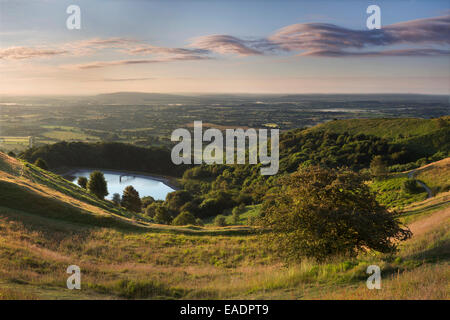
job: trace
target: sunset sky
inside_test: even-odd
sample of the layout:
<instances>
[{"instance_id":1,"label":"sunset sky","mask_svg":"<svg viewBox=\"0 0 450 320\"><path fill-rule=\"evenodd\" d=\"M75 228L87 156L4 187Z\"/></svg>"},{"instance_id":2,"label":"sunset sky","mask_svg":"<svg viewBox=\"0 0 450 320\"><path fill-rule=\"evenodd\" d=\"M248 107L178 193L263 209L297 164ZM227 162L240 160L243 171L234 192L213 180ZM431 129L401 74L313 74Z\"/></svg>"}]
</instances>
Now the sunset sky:
<instances>
[{"instance_id":1,"label":"sunset sky","mask_svg":"<svg viewBox=\"0 0 450 320\"><path fill-rule=\"evenodd\" d=\"M93 94L119 91L174 92L325 93L417 93L450 94L450 11L448 0L332 1L228 0L224 1L206 0L155 1L137 0L126 1L116 0L0 0L0 94L26 95L45 94ZM71 3L81 7L81 30L67 30L66 25L66 9ZM368 30L366 7L375 3L381 7L381 30Z\"/></svg>"}]
</instances>

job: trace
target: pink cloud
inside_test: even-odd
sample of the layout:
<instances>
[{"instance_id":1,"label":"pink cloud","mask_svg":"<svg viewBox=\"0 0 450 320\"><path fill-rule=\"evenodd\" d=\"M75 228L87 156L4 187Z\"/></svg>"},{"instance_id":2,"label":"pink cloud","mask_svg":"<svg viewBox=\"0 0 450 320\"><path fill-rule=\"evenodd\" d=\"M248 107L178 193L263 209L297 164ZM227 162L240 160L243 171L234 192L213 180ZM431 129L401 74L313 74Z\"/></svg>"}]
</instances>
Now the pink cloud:
<instances>
[{"instance_id":1,"label":"pink cloud","mask_svg":"<svg viewBox=\"0 0 450 320\"><path fill-rule=\"evenodd\" d=\"M67 53L67 50L49 49L42 48L22 47L10 47L6 48L0 49L0 59L13 60L17 60L33 58L38 58L59 55Z\"/></svg>"},{"instance_id":2,"label":"pink cloud","mask_svg":"<svg viewBox=\"0 0 450 320\"><path fill-rule=\"evenodd\" d=\"M239 38L227 35L210 35L196 38L194 40L189 46L222 54L235 54L244 56L253 55L259 55L264 54L255 48L252 48L253 41L239 39Z\"/></svg>"}]
</instances>

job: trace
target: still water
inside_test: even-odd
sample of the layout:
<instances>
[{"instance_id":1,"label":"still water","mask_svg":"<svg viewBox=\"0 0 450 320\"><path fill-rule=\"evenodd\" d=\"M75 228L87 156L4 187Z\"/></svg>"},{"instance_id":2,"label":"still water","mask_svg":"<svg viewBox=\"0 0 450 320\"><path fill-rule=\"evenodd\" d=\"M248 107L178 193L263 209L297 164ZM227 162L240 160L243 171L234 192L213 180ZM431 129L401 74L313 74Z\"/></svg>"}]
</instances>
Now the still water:
<instances>
[{"instance_id":1,"label":"still water","mask_svg":"<svg viewBox=\"0 0 450 320\"><path fill-rule=\"evenodd\" d=\"M105 197L108 199L112 199L113 194L116 193L122 194L126 186L131 185L138 191L141 198L145 196L151 196L156 200L164 200L167 194L175 190L165 184L157 179L149 176L135 174L108 170L99 170L103 173L107 182L107 187L109 194ZM71 176L76 178L72 182L77 183L78 177L85 177L89 179L90 173L95 170L80 169L74 172L71 172Z\"/></svg>"}]
</instances>

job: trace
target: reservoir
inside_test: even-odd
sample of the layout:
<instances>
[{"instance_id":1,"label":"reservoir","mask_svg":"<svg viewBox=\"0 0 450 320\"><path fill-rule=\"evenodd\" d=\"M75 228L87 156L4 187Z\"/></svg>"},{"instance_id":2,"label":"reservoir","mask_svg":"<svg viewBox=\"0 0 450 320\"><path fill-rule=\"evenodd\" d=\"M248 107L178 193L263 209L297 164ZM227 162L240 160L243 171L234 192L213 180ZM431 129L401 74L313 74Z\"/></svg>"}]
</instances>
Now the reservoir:
<instances>
[{"instance_id":1,"label":"reservoir","mask_svg":"<svg viewBox=\"0 0 450 320\"><path fill-rule=\"evenodd\" d=\"M106 199L112 199L114 193L118 193L122 196L123 191L127 186L131 185L138 191L141 198L145 196L150 196L157 200L165 200L167 194L175 190L164 183L165 179L145 175L126 172L96 169L97 170L103 172L107 184L107 188L109 193L106 197ZM90 173L96 170L91 169L77 169L69 173L71 177L76 177L71 181L76 184L78 177L85 177L89 179Z\"/></svg>"}]
</instances>

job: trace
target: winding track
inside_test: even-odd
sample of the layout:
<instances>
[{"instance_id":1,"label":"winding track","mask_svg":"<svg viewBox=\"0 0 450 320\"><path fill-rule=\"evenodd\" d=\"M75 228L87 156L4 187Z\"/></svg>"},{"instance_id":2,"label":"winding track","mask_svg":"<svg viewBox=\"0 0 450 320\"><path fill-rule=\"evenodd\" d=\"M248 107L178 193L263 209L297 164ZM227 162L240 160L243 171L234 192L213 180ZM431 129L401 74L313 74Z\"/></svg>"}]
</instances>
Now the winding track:
<instances>
[{"instance_id":1,"label":"winding track","mask_svg":"<svg viewBox=\"0 0 450 320\"><path fill-rule=\"evenodd\" d=\"M433 197L433 194L431 189L424 183L418 180L416 180L419 185L425 189L428 195L427 194L427 198L429 198ZM408 177L409 179L413 179L414 178L414 174L416 170L416 168L408 173Z\"/></svg>"}]
</instances>

